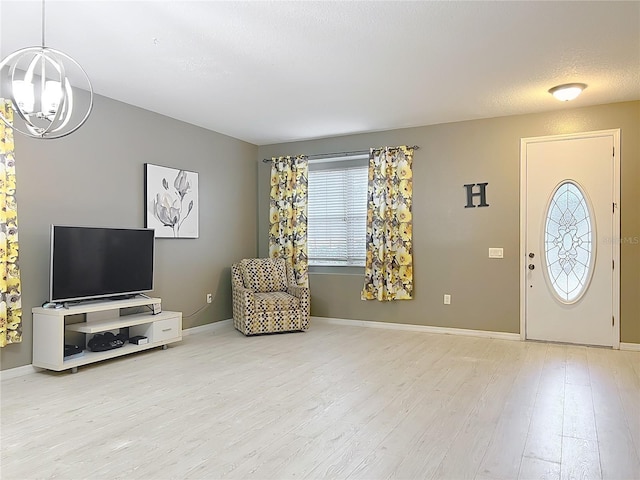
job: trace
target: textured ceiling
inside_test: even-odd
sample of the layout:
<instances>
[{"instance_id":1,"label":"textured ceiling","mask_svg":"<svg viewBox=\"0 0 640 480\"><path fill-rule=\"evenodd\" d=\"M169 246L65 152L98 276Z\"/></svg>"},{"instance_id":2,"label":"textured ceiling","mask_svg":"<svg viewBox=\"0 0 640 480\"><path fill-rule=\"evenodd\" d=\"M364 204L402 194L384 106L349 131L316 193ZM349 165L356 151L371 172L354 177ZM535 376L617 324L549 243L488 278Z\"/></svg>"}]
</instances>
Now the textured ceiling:
<instances>
[{"instance_id":1,"label":"textured ceiling","mask_svg":"<svg viewBox=\"0 0 640 480\"><path fill-rule=\"evenodd\" d=\"M640 99L640 2L552 2L264 1L46 1L46 44L72 56L86 69L96 93L259 145L305 139L568 108L546 92L559 83L582 82L590 85L571 106L582 106ZM40 1L0 1L0 54L3 58L16 49L40 44Z\"/></svg>"}]
</instances>

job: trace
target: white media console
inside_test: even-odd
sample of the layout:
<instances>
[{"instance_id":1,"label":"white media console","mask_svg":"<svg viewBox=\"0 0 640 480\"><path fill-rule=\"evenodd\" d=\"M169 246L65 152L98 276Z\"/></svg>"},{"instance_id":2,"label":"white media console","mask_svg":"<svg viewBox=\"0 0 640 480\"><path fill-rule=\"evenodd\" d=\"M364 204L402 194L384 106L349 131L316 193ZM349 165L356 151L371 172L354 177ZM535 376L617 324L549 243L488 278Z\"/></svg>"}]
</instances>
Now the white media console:
<instances>
[{"instance_id":1,"label":"white media console","mask_svg":"<svg viewBox=\"0 0 640 480\"><path fill-rule=\"evenodd\" d=\"M74 374L80 366L156 347L166 348L167 344L182 340L182 313L165 311L154 315L150 309L143 313L123 314L122 309L137 307L149 307L161 305L161 298L146 298L141 296L132 299L92 301L80 303L63 308L33 308L33 366L58 371L70 369ZM121 347L101 352L92 352L86 347L93 334L108 332L118 333L122 328L128 328L130 337L141 335L148 338L148 343L139 345L126 343ZM85 345L83 354L65 359L64 354L65 344ZM74 341L66 340L75 335Z\"/></svg>"}]
</instances>

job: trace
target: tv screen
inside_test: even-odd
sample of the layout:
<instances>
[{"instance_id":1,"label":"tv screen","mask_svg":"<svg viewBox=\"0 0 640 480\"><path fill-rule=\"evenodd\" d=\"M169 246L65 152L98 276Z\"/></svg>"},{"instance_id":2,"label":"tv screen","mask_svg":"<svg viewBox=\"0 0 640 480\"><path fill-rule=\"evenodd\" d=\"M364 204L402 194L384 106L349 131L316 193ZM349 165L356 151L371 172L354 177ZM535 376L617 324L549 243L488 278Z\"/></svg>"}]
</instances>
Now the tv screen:
<instances>
[{"instance_id":1,"label":"tv screen","mask_svg":"<svg viewBox=\"0 0 640 480\"><path fill-rule=\"evenodd\" d=\"M114 296L127 296L153 290L154 240L154 229L105 228L51 225L50 302L59 302L81 300Z\"/></svg>"}]
</instances>

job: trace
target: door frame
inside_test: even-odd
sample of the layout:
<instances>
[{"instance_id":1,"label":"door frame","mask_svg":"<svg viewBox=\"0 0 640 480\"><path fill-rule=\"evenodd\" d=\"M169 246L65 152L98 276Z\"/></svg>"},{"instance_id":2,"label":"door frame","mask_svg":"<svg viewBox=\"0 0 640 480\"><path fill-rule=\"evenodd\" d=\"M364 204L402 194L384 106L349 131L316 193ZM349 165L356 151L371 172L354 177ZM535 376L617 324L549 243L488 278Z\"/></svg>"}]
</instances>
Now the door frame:
<instances>
[{"instance_id":1,"label":"door frame","mask_svg":"<svg viewBox=\"0 0 640 480\"><path fill-rule=\"evenodd\" d=\"M527 259L525 248L527 235L527 220L526 216L527 198L527 146L534 143L598 137L612 136L614 145L613 160L613 230L611 237L612 255L615 267L612 278L612 289L613 297L612 314L614 319L612 349L620 349L620 236L621 232L620 215L620 129L609 129L596 131L536 137L521 138L520 147L520 292L520 340L526 340L526 301L527 295L526 291Z\"/></svg>"}]
</instances>

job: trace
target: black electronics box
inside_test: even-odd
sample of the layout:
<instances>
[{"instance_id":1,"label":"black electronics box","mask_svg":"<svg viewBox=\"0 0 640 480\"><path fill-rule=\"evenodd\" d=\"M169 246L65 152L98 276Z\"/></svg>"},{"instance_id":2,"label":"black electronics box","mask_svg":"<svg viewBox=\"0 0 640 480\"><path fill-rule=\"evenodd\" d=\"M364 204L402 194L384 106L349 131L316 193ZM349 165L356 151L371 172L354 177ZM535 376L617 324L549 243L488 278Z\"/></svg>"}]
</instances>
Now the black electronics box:
<instances>
[{"instance_id":1,"label":"black electronics box","mask_svg":"<svg viewBox=\"0 0 640 480\"><path fill-rule=\"evenodd\" d=\"M140 345L147 344L148 342L148 338L144 336L136 336L129 338L129 343Z\"/></svg>"}]
</instances>

